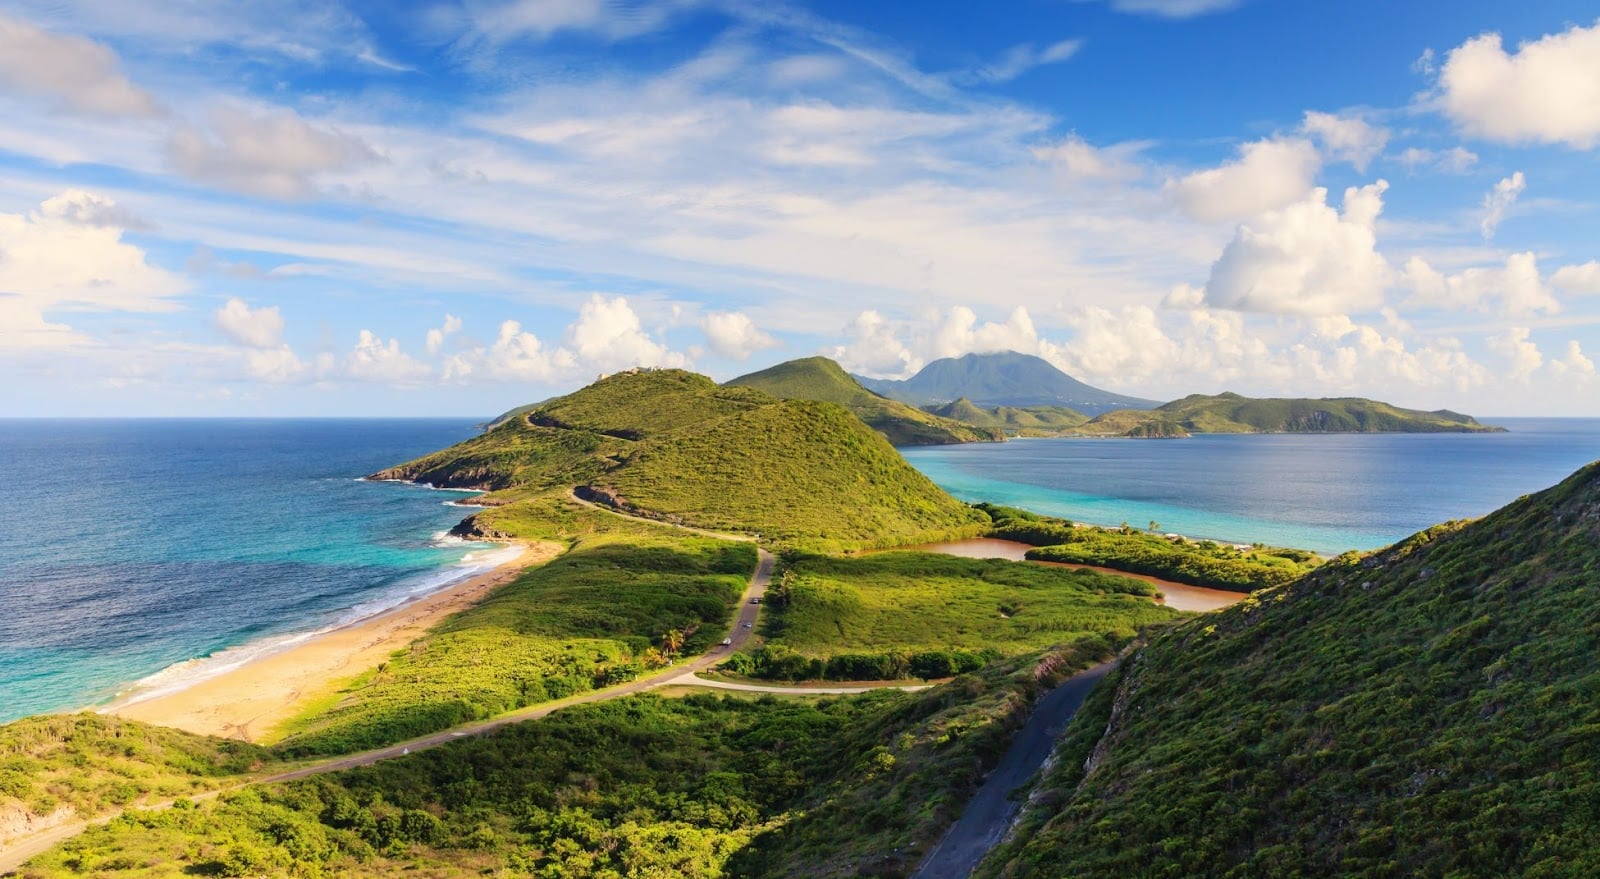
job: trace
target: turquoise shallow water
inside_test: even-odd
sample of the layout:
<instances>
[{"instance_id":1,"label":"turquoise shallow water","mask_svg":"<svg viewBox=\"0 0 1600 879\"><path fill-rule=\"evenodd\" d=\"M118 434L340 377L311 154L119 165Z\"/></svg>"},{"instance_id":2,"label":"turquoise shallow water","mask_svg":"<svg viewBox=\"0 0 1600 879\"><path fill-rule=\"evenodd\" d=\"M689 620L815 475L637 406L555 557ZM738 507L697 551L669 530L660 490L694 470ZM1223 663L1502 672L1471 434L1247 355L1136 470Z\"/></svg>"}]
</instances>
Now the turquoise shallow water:
<instances>
[{"instance_id":1,"label":"turquoise shallow water","mask_svg":"<svg viewBox=\"0 0 1600 879\"><path fill-rule=\"evenodd\" d=\"M141 693L181 685L313 632L372 614L491 566L502 549L445 538L444 532L470 511L445 504L461 494L356 479L364 474L469 437L476 431L471 420L256 420L0 421L0 674L0 722L35 713L103 703L138 683Z\"/></svg>"},{"instance_id":2,"label":"turquoise shallow water","mask_svg":"<svg viewBox=\"0 0 1600 879\"><path fill-rule=\"evenodd\" d=\"M963 501L990 501L1095 524L1147 527L1153 519L1163 531L1236 542L1258 542L1331 552L1382 547L1443 520L1484 515L1523 494L1546 488L1600 456L1600 419L1490 419L1510 432L1493 434L1375 434L1200 436L1180 440L1068 439L1019 440L1008 443L902 449L908 461Z\"/></svg>"}]
</instances>

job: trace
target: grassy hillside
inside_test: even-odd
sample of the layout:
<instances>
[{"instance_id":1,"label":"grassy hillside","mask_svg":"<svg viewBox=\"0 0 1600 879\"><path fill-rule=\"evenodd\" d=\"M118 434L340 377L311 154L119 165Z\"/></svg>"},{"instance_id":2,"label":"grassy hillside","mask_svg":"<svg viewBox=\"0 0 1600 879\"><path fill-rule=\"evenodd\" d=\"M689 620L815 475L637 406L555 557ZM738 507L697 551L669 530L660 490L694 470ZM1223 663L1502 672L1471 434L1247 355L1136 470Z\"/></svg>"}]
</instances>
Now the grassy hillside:
<instances>
[{"instance_id":1,"label":"grassy hillside","mask_svg":"<svg viewBox=\"0 0 1600 879\"><path fill-rule=\"evenodd\" d=\"M890 397L920 406L968 398L983 407L1010 406L1020 407L1063 406L1083 413L1097 414L1116 409L1152 408L1158 403L1099 389L1081 382L1039 357L1013 352L996 352L941 359L931 362L910 379L900 381L864 379L863 383L870 389Z\"/></svg>"},{"instance_id":2,"label":"grassy hillside","mask_svg":"<svg viewBox=\"0 0 1600 879\"><path fill-rule=\"evenodd\" d=\"M1502 429L1481 424L1471 417L1446 410L1428 412L1400 408L1381 402L1357 398L1299 399L1275 398L1253 399L1230 393L1215 395L1192 395L1148 411L1127 410L1104 413L1082 427L1084 433L1118 436L1178 436L1186 433L1212 433L1459 432L1490 432Z\"/></svg>"},{"instance_id":3,"label":"grassy hillside","mask_svg":"<svg viewBox=\"0 0 1600 879\"><path fill-rule=\"evenodd\" d=\"M756 388L778 398L823 401L841 405L886 437L894 445L936 445L1000 440L1004 437L990 426L965 423L926 412L868 390L832 360L822 357L812 357L787 362L731 380L727 385Z\"/></svg>"},{"instance_id":4,"label":"grassy hillside","mask_svg":"<svg viewBox=\"0 0 1600 879\"><path fill-rule=\"evenodd\" d=\"M52 816L87 818L126 806L153 803L218 788L228 778L242 775L267 758L264 750L246 743L200 736L99 714L33 716L0 727L0 846L34 821Z\"/></svg>"},{"instance_id":5,"label":"grassy hillside","mask_svg":"<svg viewBox=\"0 0 1600 879\"><path fill-rule=\"evenodd\" d=\"M110 877L255 876L529 875L555 877L839 877L903 875L937 839L1025 719L1032 700L1068 673L1102 658L1097 649L1077 648L1021 660L925 693L880 692L844 699L796 700L642 696L564 710L537 723L522 724L376 765L292 783L252 787L164 812L132 813L82 835L33 861L21 874L30 879L84 874Z\"/></svg>"},{"instance_id":6,"label":"grassy hillside","mask_svg":"<svg viewBox=\"0 0 1600 879\"><path fill-rule=\"evenodd\" d=\"M1089 417L1075 410L1060 406L1041 406L1027 407L999 406L987 409L980 407L964 397L948 403L925 407L925 411L946 418L999 431L1010 436L1037 437L1057 436L1077 432L1077 428L1089 421Z\"/></svg>"},{"instance_id":7,"label":"grassy hillside","mask_svg":"<svg viewBox=\"0 0 1600 879\"><path fill-rule=\"evenodd\" d=\"M729 663L737 671L766 678L863 680L913 677L939 678L974 669L1002 656L1014 656L1057 644L1096 638L1108 644L1126 643L1142 627L1182 616L1152 601L1156 588L1140 580L999 560L968 559L922 552L895 551L848 558L796 553L787 558L785 574L768 591L763 630L766 646Z\"/></svg>"},{"instance_id":8,"label":"grassy hillside","mask_svg":"<svg viewBox=\"0 0 1600 879\"><path fill-rule=\"evenodd\" d=\"M483 434L452 447L373 475L455 487L476 487L492 491L485 502L504 503L579 486L637 513L703 526L757 532L773 539L837 546L884 545L931 533L958 533L980 526L982 518L950 497L905 462L887 441L833 403L778 399L754 388L718 386L707 378L678 370L625 372L537 406Z\"/></svg>"},{"instance_id":9,"label":"grassy hillside","mask_svg":"<svg viewBox=\"0 0 1600 879\"><path fill-rule=\"evenodd\" d=\"M1018 844L991 860L983 875L1012 877L1101 876L1461 876L1574 877L1600 875L1600 587L1600 470L1593 464L1554 488L1522 499L1477 522L1436 527L1369 557L1343 557L1304 579L1171 629L1127 663L1121 677L1074 726Z\"/></svg>"}]
</instances>

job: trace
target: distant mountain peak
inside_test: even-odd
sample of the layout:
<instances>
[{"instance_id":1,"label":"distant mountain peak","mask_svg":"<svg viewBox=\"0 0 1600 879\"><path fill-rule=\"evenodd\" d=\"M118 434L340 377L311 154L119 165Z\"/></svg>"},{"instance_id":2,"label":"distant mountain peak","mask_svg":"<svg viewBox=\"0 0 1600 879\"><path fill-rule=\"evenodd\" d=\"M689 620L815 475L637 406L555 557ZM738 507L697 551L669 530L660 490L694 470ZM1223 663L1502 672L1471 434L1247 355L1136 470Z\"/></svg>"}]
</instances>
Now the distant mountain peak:
<instances>
[{"instance_id":1,"label":"distant mountain peak","mask_svg":"<svg viewBox=\"0 0 1600 879\"><path fill-rule=\"evenodd\" d=\"M1005 407L1062 406L1090 415L1118 409L1153 409L1159 402L1126 396L1091 386L1074 378L1038 356L1012 351L987 353L973 353L933 361L909 379L901 381L855 377L867 388L894 399L920 406L937 405L965 399L971 405L982 408Z\"/></svg>"}]
</instances>

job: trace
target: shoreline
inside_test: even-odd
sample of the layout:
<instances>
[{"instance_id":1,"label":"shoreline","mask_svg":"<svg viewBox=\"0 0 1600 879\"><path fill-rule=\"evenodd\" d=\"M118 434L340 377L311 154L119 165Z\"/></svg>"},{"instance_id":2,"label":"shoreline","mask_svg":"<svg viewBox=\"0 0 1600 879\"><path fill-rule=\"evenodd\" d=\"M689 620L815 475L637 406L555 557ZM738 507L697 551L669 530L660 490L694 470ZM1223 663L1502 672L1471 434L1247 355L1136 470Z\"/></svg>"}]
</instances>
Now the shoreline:
<instances>
[{"instance_id":1,"label":"shoreline","mask_svg":"<svg viewBox=\"0 0 1600 879\"><path fill-rule=\"evenodd\" d=\"M236 666L172 691L142 696L137 690L124 695L112 704L94 709L100 713L181 729L192 733L259 742L313 701L329 694L333 685L378 666L450 615L475 605L497 588L513 580L523 569L550 561L564 549L559 543L538 542L513 544L522 550L513 558L489 570L422 595L377 614L311 636L280 651L250 658Z\"/></svg>"}]
</instances>

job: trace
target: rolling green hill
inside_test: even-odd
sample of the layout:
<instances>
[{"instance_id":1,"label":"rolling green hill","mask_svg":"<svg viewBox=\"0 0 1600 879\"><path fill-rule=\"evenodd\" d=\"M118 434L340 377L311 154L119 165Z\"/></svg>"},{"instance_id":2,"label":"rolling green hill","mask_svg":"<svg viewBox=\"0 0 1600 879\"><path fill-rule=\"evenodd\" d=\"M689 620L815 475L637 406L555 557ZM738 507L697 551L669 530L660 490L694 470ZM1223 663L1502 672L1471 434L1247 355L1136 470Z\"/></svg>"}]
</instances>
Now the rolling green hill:
<instances>
[{"instance_id":1,"label":"rolling green hill","mask_svg":"<svg viewBox=\"0 0 1600 879\"><path fill-rule=\"evenodd\" d=\"M1186 433L1244 433L1495 432L1503 429L1482 424L1472 417L1446 410L1424 411L1399 408L1386 403L1358 398L1297 399L1293 398L1248 398L1231 392L1217 395L1192 395L1163 405L1153 410L1120 410L1099 415L1081 428L1084 433L1112 436L1180 436Z\"/></svg>"},{"instance_id":2,"label":"rolling green hill","mask_svg":"<svg viewBox=\"0 0 1600 879\"><path fill-rule=\"evenodd\" d=\"M812 357L787 362L730 380L728 386L756 388L778 398L823 401L843 406L886 437L894 445L935 445L1002 440L1003 434L987 425L980 426L931 414L868 390L835 362L823 357Z\"/></svg>"},{"instance_id":3,"label":"rolling green hill","mask_svg":"<svg viewBox=\"0 0 1600 879\"><path fill-rule=\"evenodd\" d=\"M1600 465L1590 465L1554 488L1528 496L1479 521L1438 526L1368 557L1344 556L1301 580L1172 628L1131 659L1074 721L1058 752L1057 768L1036 792L1015 843L993 857L980 874L993 877L1122 876L1572 877L1600 875L1600 547Z\"/></svg>"},{"instance_id":4,"label":"rolling green hill","mask_svg":"<svg viewBox=\"0 0 1600 879\"><path fill-rule=\"evenodd\" d=\"M1155 407L1156 402L1114 393L1090 386L1072 377L1041 358L1014 352L999 352L940 359L928 364L914 376L905 380L861 379L869 390L918 406L936 404L966 398L983 407L1008 406L1022 407L1061 406L1092 415L1118 409Z\"/></svg>"},{"instance_id":5,"label":"rolling green hill","mask_svg":"<svg viewBox=\"0 0 1600 879\"><path fill-rule=\"evenodd\" d=\"M836 546L882 545L905 542L926 534L977 530L985 520L910 467L885 439L837 404L802 400L781 400L754 388L718 386L708 378L679 370L625 372L545 403L461 444L378 473L374 477L489 490L488 503L515 501L535 493L581 489L586 496L642 515L702 526L755 532L773 540Z\"/></svg>"},{"instance_id":6,"label":"rolling green hill","mask_svg":"<svg viewBox=\"0 0 1600 879\"><path fill-rule=\"evenodd\" d=\"M946 404L926 406L924 411L953 420L1000 431L1006 435L1030 437L1056 436L1073 433L1090 419L1084 414L1063 406L1041 406L1025 407L1001 406L985 409L964 397Z\"/></svg>"}]
</instances>

